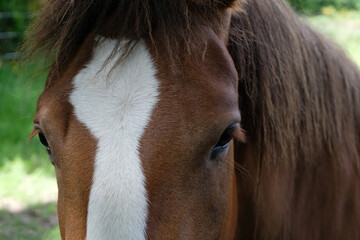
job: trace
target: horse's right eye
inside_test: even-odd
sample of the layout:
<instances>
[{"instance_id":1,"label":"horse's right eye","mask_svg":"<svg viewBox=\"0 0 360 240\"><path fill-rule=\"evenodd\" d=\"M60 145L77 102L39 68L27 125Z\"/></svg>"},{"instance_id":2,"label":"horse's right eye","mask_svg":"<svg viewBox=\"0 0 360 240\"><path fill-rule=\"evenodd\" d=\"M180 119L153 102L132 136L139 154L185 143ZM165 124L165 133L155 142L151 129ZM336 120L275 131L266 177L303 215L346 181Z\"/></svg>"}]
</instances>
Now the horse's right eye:
<instances>
[{"instance_id":1,"label":"horse's right eye","mask_svg":"<svg viewBox=\"0 0 360 240\"><path fill-rule=\"evenodd\" d=\"M41 133L38 134L40 142L46 147L48 148L49 146L47 141L46 138L43 133L39 132Z\"/></svg>"},{"instance_id":2,"label":"horse's right eye","mask_svg":"<svg viewBox=\"0 0 360 240\"><path fill-rule=\"evenodd\" d=\"M51 151L48 143L46 138L44 134L40 132L38 135L39 137L40 142L46 147L46 150L49 156L50 161L53 165L55 164L55 160L53 155Z\"/></svg>"}]
</instances>

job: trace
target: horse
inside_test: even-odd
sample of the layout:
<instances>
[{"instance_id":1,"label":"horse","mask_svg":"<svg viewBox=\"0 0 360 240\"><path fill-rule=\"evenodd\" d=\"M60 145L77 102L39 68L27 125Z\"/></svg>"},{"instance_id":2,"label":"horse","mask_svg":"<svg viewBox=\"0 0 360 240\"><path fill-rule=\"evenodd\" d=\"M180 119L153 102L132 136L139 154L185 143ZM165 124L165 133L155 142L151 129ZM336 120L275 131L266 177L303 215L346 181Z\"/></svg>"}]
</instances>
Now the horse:
<instances>
[{"instance_id":1,"label":"horse","mask_svg":"<svg viewBox=\"0 0 360 240\"><path fill-rule=\"evenodd\" d=\"M62 239L337 239L360 239L360 72L339 47L315 31L300 19L283 0L130 0L49 0L30 29L26 46L28 56L41 56L50 61L51 65L44 90L38 100L32 136L38 135L55 169L58 187L58 217Z\"/></svg>"}]
</instances>

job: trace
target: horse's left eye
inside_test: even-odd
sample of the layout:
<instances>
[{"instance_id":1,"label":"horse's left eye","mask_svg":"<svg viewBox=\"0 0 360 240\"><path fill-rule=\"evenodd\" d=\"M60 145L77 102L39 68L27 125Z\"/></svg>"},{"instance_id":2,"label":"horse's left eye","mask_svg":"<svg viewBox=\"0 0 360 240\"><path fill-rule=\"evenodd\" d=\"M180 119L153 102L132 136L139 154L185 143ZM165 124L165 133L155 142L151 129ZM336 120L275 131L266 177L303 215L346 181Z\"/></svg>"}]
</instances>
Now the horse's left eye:
<instances>
[{"instance_id":1,"label":"horse's left eye","mask_svg":"<svg viewBox=\"0 0 360 240\"><path fill-rule=\"evenodd\" d=\"M48 143L46 138L44 134L40 132L38 135L39 137L40 142L46 147L46 150L49 156L50 161L53 165L55 164L54 157L51 151Z\"/></svg>"},{"instance_id":2,"label":"horse's left eye","mask_svg":"<svg viewBox=\"0 0 360 240\"><path fill-rule=\"evenodd\" d=\"M220 148L218 147L222 148L227 146L232 139L231 130L227 129L226 130L221 136L218 142L215 147L216 148Z\"/></svg>"},{"instance_id":3,"label":"horse's left eye","mask_svg":"<svg viewBox=\"0 0 360 240\"><path fill-rule=\"evenodd\" d=\"M230 125L222 134L219 139L217 143L213 148L211 154L211 158L214 158L219 154L226 150L230 143L230 142L232 139L233 138L232 133L236 127L238 125L234 124L236 125Z\"/></svg>"}]
</instances>

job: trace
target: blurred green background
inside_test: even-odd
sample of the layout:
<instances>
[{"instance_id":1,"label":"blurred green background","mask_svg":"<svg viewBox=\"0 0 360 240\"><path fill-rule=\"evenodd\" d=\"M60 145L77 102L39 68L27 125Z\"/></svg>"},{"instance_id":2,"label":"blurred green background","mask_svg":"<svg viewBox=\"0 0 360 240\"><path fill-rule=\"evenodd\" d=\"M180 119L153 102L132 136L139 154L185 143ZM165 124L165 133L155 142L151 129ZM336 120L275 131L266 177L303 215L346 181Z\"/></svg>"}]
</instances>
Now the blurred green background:
<instances>
[{"instance_id":1,"label":"blurred green background","mask_svg":"<svg viewBox=\"0 0 360 240\"><path fill-rule=\"evenodd\" d=\"M48 160L45 150L39 143L37 139L29 142L27 141L32 129L32 117L35 111L36 101L43 88L47 70L44 65L38 62L19 66L16 60L18 46L23 42L25 30L30 21L30 17L40 6L40 0L2 0L0 4L0 121L0 240L5 239L60 239L56 211L57 190L54 170ZM344 48L350 57L360 66L360 0L288 0L305 21L321 32L328 36Z\"/></svg>"}]
</instances>

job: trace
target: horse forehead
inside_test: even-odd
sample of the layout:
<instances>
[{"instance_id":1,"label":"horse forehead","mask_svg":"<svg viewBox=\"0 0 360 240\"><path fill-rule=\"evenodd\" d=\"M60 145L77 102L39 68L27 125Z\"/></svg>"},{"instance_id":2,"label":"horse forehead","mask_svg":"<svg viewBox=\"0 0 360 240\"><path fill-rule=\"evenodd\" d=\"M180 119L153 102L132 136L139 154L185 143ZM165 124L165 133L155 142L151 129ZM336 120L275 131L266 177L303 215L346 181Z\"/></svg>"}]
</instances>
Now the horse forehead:
<instances>
[{"instance_id":1,"label":"horse forehead","mask_svg":"<svg viewBox=\"0 0 360 240\"><path fill-rule=\"evenodd\" d=\"M177 94L162 94L161 97L166 98L171 101L190 101L188 108L196 108L199 112L203 111L205 113L211 112L205 105L212 107L214 111L216 105L223 105L218 111L226 111L226 108L236 109L238 101L238 75L231 57L226 47L226 43L210 29L204 37L205 39L204 46L198 48L191 54L185 54L176 69L176 73L169 72L169 64L171 61L167 55L166 49L159 48L157 53L153 54L158 74L157 75L161 84L163 92L173 92Z\"/></svg>"},{"instance_id":2,"label":"horse forehead","mask_svg":"<svg viewBox=\"0 0 360 240\"><path fill-rule=\"evenodd\" d=\"M115 237L121 239L144 239L146 226L147 210L147 198L140 158L138 149L140 140L152 114L152 110L157 102L158 90L158 82L155 76L156 72L150 55L143 42L138 43L124 60L117 64L116 59L108 59L116 45L116 40L104 40L96 47L92 60L75 77L72 83L74 87L70 95L70 101L74 108L74 113L79 121L83 123L97 140L97 149L94 167L93 181L89 198L87 224L87 239L98 239L102 238L111 239Z\"/></svg>"},{"instance_id":3,"label":"horse forehead","mask_svg":"<svg viewBox=\"0 0 360 240\"><path fill-rule=\"evenodd\" d=\"M156 77L162 85L171 85L175 88L180 86L175 85L176 81L181 81L181 87L185 87L189 91L195 91L204 95L208 95L208 100L218 101L222 99L228 101L230 97L234 98L237 93L238 76L233 61L226 48L226 43L210 29L205 37L207 47L200 49L203 59L197 57L193 57L192 54L187 55L183 62L184 68L180 69L180 72L185 73L184 77L173 76L167 77L169 73L169 61L166 50L159 48L160 51L155 53L152 47L147 45L142 51L147 53L153 62L154 71L157 72ZM86 46L80 50L81 57L75 67L70 67L59 79L50 79L50 87L45 89L38 101L38 110L42 110L42 112L69 111L71 107L63 102L68 102L68 95L73 89L73 83L75 78L88 63L90 61L96 59L93 65L101 67L108 55L103 53L111 51L114 46L115 40L110 40L100 46L100 50L95 51L94 55L89 55L88 50ZM146 77L146 72L137 71L141 64L141 58L134 58L128 59L125 64L116 69L118 73L132 74L139 79ZM87 81L90 83L98 77L95 71L94 76ZM122 91L131 91L131 89L124 87ZM106 65L107 68L112 67L111 63ZM53 75L49 73L50 78ZM162 58L160 60L155 57ZM145 85L142 89L146 89Z\"/></svg>"},{"instance_id":4,"label":"horse forehead","mask_svg":"<svg viewBox=\"0 0 360 240\"><path fill-rule=\"evenodd\" d=\"M119 117L117 120L124 123L122 129L130 128L135 123L131 120L141 120L135 115L145 106L150 102L158 83L155 77L155 70L153 66L151 58L143 42L134 48L129 56L119 64L115 66L117 59L108 59L112 52L116 44L116 40L106 40L97 46L93 57L86 67L77 74L73 80L72 84L74 88L69 98L73 104L90 107L90 109L80 113L74 112L79 116L85 116L89 119L93 119L96 112L103 113L99 117L103 118L103 123L106 124L108 120L114 121L110 118ZM115 127L110 121L109 127ZM75 96L74 92L82 93ZM101 126L99 131L105 130Z\"/></svg>"}]
</instances>

